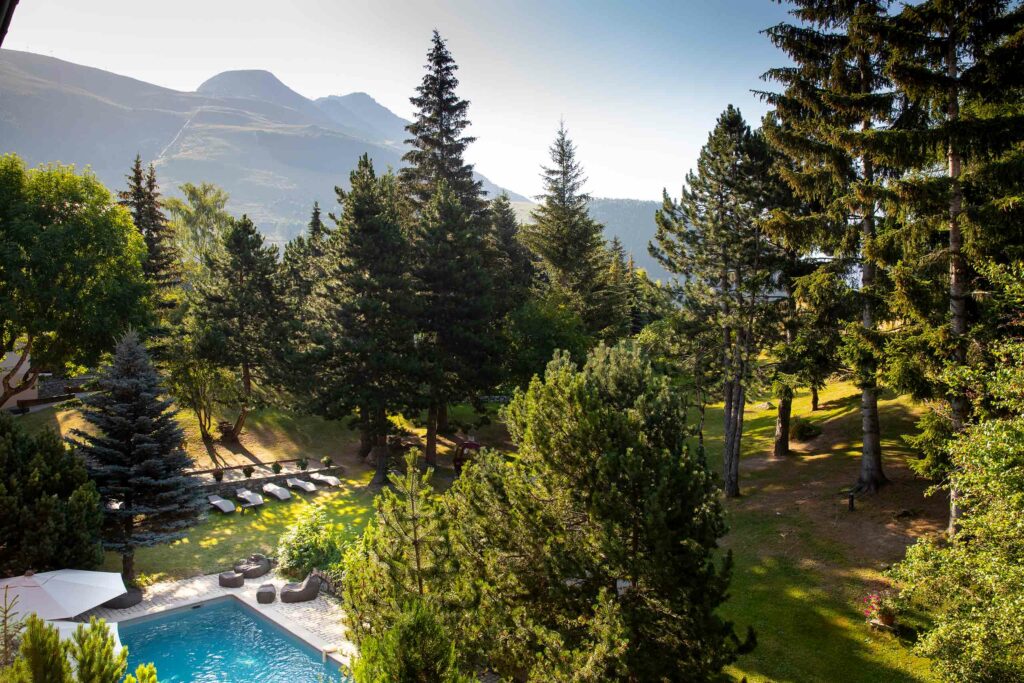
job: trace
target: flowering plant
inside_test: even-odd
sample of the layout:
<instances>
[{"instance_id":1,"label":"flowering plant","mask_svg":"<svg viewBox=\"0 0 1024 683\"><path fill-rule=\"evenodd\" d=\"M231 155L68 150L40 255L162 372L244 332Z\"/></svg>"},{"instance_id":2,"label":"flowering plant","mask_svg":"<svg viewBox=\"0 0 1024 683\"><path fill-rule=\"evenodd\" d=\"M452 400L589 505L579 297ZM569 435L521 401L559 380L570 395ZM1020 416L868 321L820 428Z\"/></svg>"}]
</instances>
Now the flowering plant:
<instances>
[{"instance_id":1,"label":"flowering plant","mask_svg":"<svg viewBox=\"0 0 1024 683\"><path fill-rule=\"evenodd\" d=\"M869 621L877 621L883 624L890 625L894 622L896 614L890 595L887 591L869 594L863 601L864 605L863 612Z\"/></svg>"}]
</instances>

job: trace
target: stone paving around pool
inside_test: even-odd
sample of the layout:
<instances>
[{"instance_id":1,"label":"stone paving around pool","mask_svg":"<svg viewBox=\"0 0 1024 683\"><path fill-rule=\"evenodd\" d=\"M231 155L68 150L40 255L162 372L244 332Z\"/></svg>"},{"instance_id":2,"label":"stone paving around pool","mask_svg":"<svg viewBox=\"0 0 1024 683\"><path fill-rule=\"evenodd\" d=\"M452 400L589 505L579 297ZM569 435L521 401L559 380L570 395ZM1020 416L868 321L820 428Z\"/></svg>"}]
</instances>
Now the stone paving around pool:
<instances>
[{"instance_id":1,"label":"stone paving around pool","mask_svg":"<svg viewBox=\"0 0 1024 683\"><path fill-rule=\"evenodd\" d=\"M281 603L279 597L271 604L258 604L256 597L257 588L264 583L273 583L279 590L289 580L273 572L262 577L247 580L240 588L225 588L218 585L218 575L214 574L154 584L145 589L143 600L137 605L126 609L95 608L78 617L85 622L92 615L110 622L119 622L159 613L227 596L234 596L251 608L301 639L322 653L326 651L334 660L347 664L351 655L355 653L355 647L345 636L342 621L343 610L340 601L323 593L312 601L296 603Z\"/></svg>"}]
</instances>

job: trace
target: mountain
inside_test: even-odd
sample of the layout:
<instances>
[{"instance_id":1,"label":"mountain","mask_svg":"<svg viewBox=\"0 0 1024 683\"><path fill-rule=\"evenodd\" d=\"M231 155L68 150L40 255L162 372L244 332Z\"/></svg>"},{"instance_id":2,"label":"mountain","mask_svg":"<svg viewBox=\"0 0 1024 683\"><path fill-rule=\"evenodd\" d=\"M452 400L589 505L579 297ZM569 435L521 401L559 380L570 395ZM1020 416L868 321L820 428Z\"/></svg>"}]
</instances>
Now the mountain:
<instances>
[{"instance_id":1,"label":"mountain","mask_svg":"<svg viewBox=\"0 0 1024 683\"><path fill-rule=\"evenodd\" d=\"M661 208L661 202L644 200L604 198L592 198L587 206L591 217L603 225L605 239L610 241L614 237L619 237L627 253L632 254L636 266L644 269L652 280L668 281L670 274L648 253L648 243L654 238L655 230L654 214L657 209ZM531 212L536 205L531 202L513 202L518 218L521 222L532 222Z\"/></svg>"},{"instance_id":2,"label":"mountain","mask_svg":"<svg viewBox=\"0 0 1024 683\"><path fill-rule=\"evenodd\" d=\"M338 124L364 130L380 139L395 145L402 145L408 137L406 127L411 122L396 115L363 91L341 96L336 95L320 98L315 101L318 107Z\"/></svg>"},{"instance_id":3,"label":"mountain","mask_svg":"<svg viewBox=\"0 0 1024 683\"><path fill-rule=\"evenodd\" d=\"M231 196L230 208L235 214L248 213L271 241L282 243L304 229L314 199L326 208L335 206L335 185L347 186L348 175L360 155L368 153L379 170L401 167L405 121L362 92L311 100L290 89L270 72L257 70L229 71L211 77L194 92L177 91L93 68L26 52L0 49L0 152L17 152L31 165L57 161L90 167L112 191L124 187L124 176L136 154L155 163L164 194L174 196L180 183L209 181L225 188ZM491 197L502 190L482 176L478 176ZM510 191L512 199L526 199Z\"/></svg>"}]
</instances>

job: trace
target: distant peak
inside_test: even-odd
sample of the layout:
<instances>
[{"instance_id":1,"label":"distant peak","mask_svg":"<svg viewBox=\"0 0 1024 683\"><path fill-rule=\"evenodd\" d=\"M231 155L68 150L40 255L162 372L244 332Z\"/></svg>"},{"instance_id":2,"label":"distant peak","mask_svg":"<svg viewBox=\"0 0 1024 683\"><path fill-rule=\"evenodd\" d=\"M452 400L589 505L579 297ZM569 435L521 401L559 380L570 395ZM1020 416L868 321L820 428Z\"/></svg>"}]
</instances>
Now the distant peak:
<instances>
[{"instance_id":1,"label":"distant peak","mask_svg":"<svg viewBox=\"0 0 1024 683\"><path fill-rule=\"evenodd\" d=\"M235 97L249 97L264 98L285 92L293 92L271 72L264 70L252 70L231 70L220 73L203 82L196 90L201 94Z\"/></svg>"}]
</instances>

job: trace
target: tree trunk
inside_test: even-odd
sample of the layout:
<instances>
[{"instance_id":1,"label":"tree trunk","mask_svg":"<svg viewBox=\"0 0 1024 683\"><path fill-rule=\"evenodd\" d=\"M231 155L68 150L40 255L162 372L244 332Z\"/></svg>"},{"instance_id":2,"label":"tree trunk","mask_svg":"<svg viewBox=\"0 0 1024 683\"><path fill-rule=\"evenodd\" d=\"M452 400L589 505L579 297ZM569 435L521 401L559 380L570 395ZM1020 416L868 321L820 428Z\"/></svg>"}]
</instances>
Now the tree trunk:
<instances>
[{"instance_id":1,"label":"tree trunk","mask_svg":"<svg viewBox=\"0 0 1024 683\"><path fill-rule=\"evenodd\" d=\"M876 360L872 357L867 361L867 367L863 368L861 409L862 423L862 446L861 465L855 491L873 493L888 482L882 467L882 456L880 444L880 427L877 402L877 385L875 377L877 370ZM868 337L873 336L876 329L874 291L877 274L876 264L868 258L863 258L861 295L862 305L862 328ZM861 254L866 253L875 236L875 203L870 201L864 206L864 214L861 224ZM869 156L863 158L865 179L869 183L873 182L873 163Z\"/></svg>"},{"instance_id":2,"label":"tree trunk","mask_svg":"<svg viewBox=\"0 0 1024 683\"><path fill-rule=\"evenodd\" d=\"M777 414L774 444L774 457L782 457L788 455L790 451L790 442L789 438L792 403L792 393L788 388L783 397L779 399Z\"/></svg>"},{"instance_id":3,"label":"tree trunk","mask_svg":"<svg viewBox=\"0 0 1024 683\"><path fill-rule=\"evenodd\" d=\"M359 433L360 441L358 453L358 457L369 464L372 458L372 451L375 444L373 432L370 425L370 417L368 409L362 408L360 411L360 416Z\"/></svg>"},{"instance_id":4,"label":"tree trunk","mask_svg":"<svg viewBox=\"0 0 1024 683\"><path fill-rule=\"evenodd\" d=\"M252 387L251 372L248 363L242 363L243 402L238 416L232 428L231 432L234 440L238 440L244 427L249 410L250 403L252 392Z\"/></svg>"},{"instance_id":5,"label":"tree trunk","mask_svg":"<svg viewBox=\"0 0 1024 683\"><path fill-rule=\"evenodd\" d=\"M136 580L134 560L134 549L130 549L122 553L122 577L125 584L128 588L134 587Z\"/></svg>"},{"instance_id":6,"label":"tree trunk","mask_svg":"<svg viewBox=\"0 0 1024 683\"><path fill-rule=\"evenodd\" d=\"M387 445L387 434L378 434L374 439L376 442L370 452L371 456L374 460L376 469L372 483L378 485L383 485L387 480L387 476L388 458L390 454Z\"/></svg>"},{"instance_id":7,"label":"tree trunk","mask_svg":"<svg viewBox=\"0 0 1024 683\"><path fill-rule=\"evenodd\" d=\"M437 462L437 436L438 404L432 402L428 409L427 416L425 458L426 464L431 467L435 467Z\"/></svg>"},{"instance_id":8,"label":"tree trunk","mask_svg":"<svg viewBox=\"0 0 1024 683\"><path fill-rule=\"evenodd\" d=\"M950 139L947 151L950 188L948 216L949 234L949 302L951 335L954 346L954 363L961 368L966 365L967 312L966 307L967 269L962 252L962 235L959 221L963 210L963 193L960 181L962 157L954 142ZM950 83L947 114L947 121L951 123L959 120L959 94L956 82L959 76L957 58L957 42L950 29L947 53L947 74ZM961 431L969 420L970 406L968 397L961 391L957 391L950 399L952 428L955 433ZM948 527L950 534L955 533L961 513L958 490L950 488L950 514Z\"/></svg>"},{"instance_id":9,"label":"tree trunk","mask_svg":"<svg viewBox=\"0 0 1024 683\"><path fill-rule=\"evenodd\" d=\"M810 387L811 395L811 406L812 412L819 411L819 395L817 386L813 385Z\"/></svg>"},{"instance_id":10,"label":"tree trunk","mask_svg":"<svg viewBox=\"0 0 1024 683\"><path fill-rule=\"evenodd\" d=\"M450 431L448 410L448 406L446 402L443 402L438 405L437 420L437 432L441 434L446 434Z\"/></svg>"},{"instance_id":11,"label":"tree trunk","mask_svg":"<svg viewBox=\"0 0 1024 683\"><path fill-rule=\"evenodd\" d=\"M740 448L743 423L743 410L745 398L742 382L734 378L730 383L730 409L728 430L729 434L725 448L726 455L723 459L724 471L724 490L726 497L732 498L740 496L739 475Z\"/></svg>"}]
</instances>

